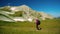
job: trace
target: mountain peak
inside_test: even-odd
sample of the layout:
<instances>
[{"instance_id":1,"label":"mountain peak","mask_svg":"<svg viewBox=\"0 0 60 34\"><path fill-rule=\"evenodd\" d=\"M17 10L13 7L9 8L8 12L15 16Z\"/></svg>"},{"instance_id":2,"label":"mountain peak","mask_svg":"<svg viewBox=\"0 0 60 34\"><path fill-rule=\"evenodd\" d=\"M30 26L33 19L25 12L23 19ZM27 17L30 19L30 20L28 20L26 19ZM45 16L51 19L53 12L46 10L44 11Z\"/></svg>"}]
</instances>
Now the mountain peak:
<instances>
[{"instance_id":1,"label":"mountain peak","mask_svg":"<svg viewBox=\"0 0 60 34\"><path fill-rule=\"evenodd\" d=\"M19 7L24 8L25 8L29 9L30 7L26 5L22 5Z\"/></svg>"},{"instance_id":2,"label":"mountain peak","mask_svg":"<svg viewBox=\"0 0 60 34\"><path fill-rule=\"evenodd\" d=\"M28 6L24 4L25 5L20 5L23 6Z\"/></svg>"}]
</instances>

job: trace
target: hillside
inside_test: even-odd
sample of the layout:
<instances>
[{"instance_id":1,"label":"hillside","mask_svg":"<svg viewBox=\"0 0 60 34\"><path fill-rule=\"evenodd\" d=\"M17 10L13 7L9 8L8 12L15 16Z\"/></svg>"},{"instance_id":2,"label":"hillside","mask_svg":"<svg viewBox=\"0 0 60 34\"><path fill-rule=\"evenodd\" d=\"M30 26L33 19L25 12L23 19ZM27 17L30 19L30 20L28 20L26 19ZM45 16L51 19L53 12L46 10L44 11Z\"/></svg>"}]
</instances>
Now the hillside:
<instances>
[{"instance_id":1,"label":"hillside","mask_svg":"<svg viewBox=\"0 0 60 34\"><path fill-rule=\"evenodd\" d=\"M9 17L10 15L10 18L11 16L14 21L13 17L14 18L15 17L21 17L27 19L31 18L32 19L36 18L37 16L40 20L40 18L43 20L47 19L45 18L49 19L53 19L54 17L50 15L43 12L39 12L34 10L26 5L22 5L20 6L8 6L0 7L0 14L3 13L9 15L9 16L6 16Z\"/></svg>"},{"instance_id":2,"label":"hillside","mask_svg":"<svg viewBox=\"0 0 60 34\"><path fill-rule=\"evenodd\" d=\"M60 19L52 19L54 20L49 20L41 21L41 25L40 26L42 29L38 31L36 31L35 23L33 22L14 22L16 23L12 22L0 21L0 34L60 34L60 22L59 24L60 20Z\"/></svg>"}]
</instances>

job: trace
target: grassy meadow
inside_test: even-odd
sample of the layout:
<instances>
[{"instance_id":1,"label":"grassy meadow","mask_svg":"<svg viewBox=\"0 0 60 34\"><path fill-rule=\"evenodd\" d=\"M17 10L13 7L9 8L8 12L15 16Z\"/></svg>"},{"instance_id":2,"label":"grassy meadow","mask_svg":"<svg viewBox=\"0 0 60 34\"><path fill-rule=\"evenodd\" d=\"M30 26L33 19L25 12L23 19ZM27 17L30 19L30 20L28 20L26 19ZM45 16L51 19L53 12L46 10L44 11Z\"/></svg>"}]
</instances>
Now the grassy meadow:
<instances>
[{"instance_id":1,"label":"grassy meadow","mask_svg":"<svg viewBox=\"0 0 60 34\"><path fill-rule=\"evenodd\" d=\"M42 29L38 31L36 31L35 23L33 22L12 22L0 21L0 34L60 34L60 19L54 19L52 20L47 20L41 21L41 25L40 26Z\"/></svg>"}]
</instances>

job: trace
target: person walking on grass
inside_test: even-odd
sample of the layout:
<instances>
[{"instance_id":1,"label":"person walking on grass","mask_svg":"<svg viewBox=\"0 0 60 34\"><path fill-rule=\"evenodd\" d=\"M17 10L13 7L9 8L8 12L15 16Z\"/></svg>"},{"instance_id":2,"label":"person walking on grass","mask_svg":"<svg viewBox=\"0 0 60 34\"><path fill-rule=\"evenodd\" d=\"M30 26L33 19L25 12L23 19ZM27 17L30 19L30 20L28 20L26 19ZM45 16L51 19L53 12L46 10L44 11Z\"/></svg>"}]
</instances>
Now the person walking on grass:
<instances>
[{"instance_id":1,"label":"person walking on grass","mask_svg":"<svg viewBox=\"0 0 60 34\"><path fill-rule=\"evenodd\" d=\"M36 25L36 29L39 30L41 30L40 26L39 26L41 23L39 19L37 17L35 20Z\"/></svg>"}]
</instances>

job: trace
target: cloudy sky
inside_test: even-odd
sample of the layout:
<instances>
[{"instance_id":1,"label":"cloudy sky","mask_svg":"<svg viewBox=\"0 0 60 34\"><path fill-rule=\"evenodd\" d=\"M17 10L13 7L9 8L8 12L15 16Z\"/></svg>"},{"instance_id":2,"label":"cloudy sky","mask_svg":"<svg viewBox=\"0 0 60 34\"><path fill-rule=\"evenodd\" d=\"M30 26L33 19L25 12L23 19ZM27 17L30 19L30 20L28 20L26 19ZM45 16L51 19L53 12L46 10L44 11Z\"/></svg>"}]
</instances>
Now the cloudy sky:
<instances>
[{"instance_id":1,"label":"cloudy sky","mask_svg":"<svg viewBox=\"0 0 60 34\"><path fill-rule=\"evenodd\" d=\"M24 4L28 6L37 11L44 12L48 14L50 14L55 17L60 17L60 0L0 0L0 7L3 6L7 6L8 5L13 6L17 6L24 5Z\"/></svg>"}]
</instances>

